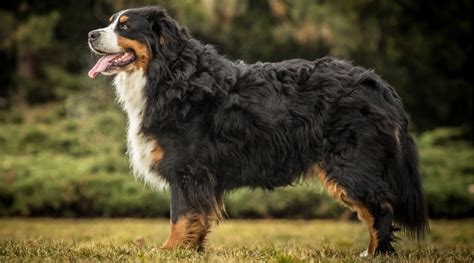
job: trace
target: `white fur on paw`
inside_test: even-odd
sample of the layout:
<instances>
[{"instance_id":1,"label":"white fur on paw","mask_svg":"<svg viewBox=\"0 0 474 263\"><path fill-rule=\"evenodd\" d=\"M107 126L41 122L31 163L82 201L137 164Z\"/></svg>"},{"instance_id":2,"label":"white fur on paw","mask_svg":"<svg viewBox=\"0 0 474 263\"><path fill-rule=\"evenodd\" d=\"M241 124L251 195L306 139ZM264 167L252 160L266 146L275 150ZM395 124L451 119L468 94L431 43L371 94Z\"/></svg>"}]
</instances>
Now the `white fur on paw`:
<instances>
[{"instance_id":1,"label":"white fur on paw","mask_svg":"<svg viewBox=\"0 0 474 263\"><path fill-rule=\"evenodd\" d=\"M359 257L365 257L363 258L368 257L369 257L369 253L368 250L363 251L362 253L360 253Z\"/></svg>"}]
</instances>

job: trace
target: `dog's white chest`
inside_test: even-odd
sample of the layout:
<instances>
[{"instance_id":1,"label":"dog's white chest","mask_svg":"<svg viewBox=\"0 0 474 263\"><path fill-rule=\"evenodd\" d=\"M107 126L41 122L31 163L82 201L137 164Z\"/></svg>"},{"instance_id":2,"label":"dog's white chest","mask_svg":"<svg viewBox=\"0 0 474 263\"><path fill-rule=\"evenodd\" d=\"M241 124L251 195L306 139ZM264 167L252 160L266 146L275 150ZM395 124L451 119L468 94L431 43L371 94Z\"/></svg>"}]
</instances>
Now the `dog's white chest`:
<instances>
[{"instance_id":1,"label":"dog's white chest","mask_svg":"<svg viewBox=\"0 0 474 263\"><path fill-rule=\"evenodd\" d=\"M138 177L155 188L161 189L167 185L158 173L152 171L153 161L153 157L152 153L157 146L155 141L145 136L140 132L145 106L146 99L144 95L144 88L146 84L146 77L142 70L137 70L132 73L121 72L115 77L114 82L119 103L121 104L128 117L128 130L127 134L128 146L128 153L134 173Z\"/></svg>"}]
</instances>

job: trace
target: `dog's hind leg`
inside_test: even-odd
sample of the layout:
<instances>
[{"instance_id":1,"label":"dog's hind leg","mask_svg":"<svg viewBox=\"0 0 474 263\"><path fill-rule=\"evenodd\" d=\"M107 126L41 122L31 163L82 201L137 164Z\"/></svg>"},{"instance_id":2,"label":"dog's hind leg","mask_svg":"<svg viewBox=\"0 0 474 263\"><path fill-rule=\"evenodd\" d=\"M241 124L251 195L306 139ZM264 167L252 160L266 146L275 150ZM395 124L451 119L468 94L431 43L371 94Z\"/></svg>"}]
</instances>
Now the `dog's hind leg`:
<instances>
[{"instance_id":1,"label":"dog's hind leg","mask_svg":"<svg viewBox=\"0 0 474 263\"><path fill-rule=\"evenodd\" d=\"M395 254L395 251L391 243L394 240L392 232L393 231L392 224L393 210L388 200L381 199L368 201L371 198L360 198L367 195L362 191L372 191L369 189L363 189L359 186L352 185L352 188L340 177L328 175L326 171L318 165L314 168L316 173L324 184L328 192L339 201L350 209L358 214L359 219L367 225L370 239L367 251L363 252L361 256L384 254ZM354 188L360 191L359 195L352 194Z\"/></svg>"},{"instance_id":2,"label":"dog's hind leg","mask_svg":"<svg viewBox=\"0 0 474 263\"><path fill-rule=\"evenodd\" d=\"M387 202L382 202L380 205L368 207L367 205L359 204L353 204L352 209L356 211L359 218L367 224L370 235L370 240L368 249L361 254L361 256L376 255L396 255L396 252L391 243L395 240L393 233L395 229L392 225L393 215L393 210L391 205Z\"/></svg>"},{"instance_id":3,"label":"dog's hind leg","mask_svg":"<svg viewBox=\"0 0 474 263\"><path fill-rule=\"evenodd\" d=\"M375 207L372 212L374 219L374 226L376 235L378 242L374 254L393 255L397 254L395 250L391 243L396 240L392 232L398 229L392 226L393 218L393 209L392 205L388 202L384 201L379 206Z\"/></svg>"}]
</instances>

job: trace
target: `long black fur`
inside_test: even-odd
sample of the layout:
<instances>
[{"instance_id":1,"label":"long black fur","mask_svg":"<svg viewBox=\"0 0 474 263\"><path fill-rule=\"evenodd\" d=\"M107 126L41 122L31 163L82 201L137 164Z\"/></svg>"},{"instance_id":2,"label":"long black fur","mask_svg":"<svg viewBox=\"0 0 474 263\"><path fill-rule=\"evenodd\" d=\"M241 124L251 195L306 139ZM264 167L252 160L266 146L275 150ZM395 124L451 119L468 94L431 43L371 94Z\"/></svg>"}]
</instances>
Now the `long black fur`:
<instances>
[{"instance_id":1,"label":"long black fur","mask_svg":"<svg viewBox=\"0 0 474 263\"><path fill-rule=\"evenodd\" d=\"M258 63L250 65L239 61L234 62L218 54L213 47L206 45L191 37L187 31L157 6L130 10L130 16L139 15L149 19L143 34L132 36L150 44L153 57L147 68L146 105L142 129L144 135L157 139L165 154L157 170L171 186L180 188L186 201L195 209L207 213L217 213L219 200L224 193L240 187L273 189L312 176L314 166L319 165L326 173L327 177L345 189L350 198L364 204L376 215L382 201L392 205L395 222L416 237L422 237L428 226L425 201L423 195L416 147L407 130L407 121L401 100L393 88L372 71L352 65L348 62L328 57L311 61L300 59L289 60L278 63Z\"/></svg>"}]
</instances>

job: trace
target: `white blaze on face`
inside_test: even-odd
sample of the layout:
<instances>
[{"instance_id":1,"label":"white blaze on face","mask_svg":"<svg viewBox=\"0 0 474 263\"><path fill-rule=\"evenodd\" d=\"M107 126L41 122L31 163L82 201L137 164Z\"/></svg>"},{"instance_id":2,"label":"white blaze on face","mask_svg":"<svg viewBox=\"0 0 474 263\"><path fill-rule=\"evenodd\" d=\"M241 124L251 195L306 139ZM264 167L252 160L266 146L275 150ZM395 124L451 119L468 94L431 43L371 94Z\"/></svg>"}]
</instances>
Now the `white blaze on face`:
<instances>
[{"instance_id":1,"label":"white blaze on face","mask_svg":"<svg viewBox=\"0 0 474 263\"><path fill-rule=\"evenodd\" d=\"M99 29L98 30L101 34L99 39L98 39L96 44L95 42L93 48L89 42L89 45L95 53L94 47L100 51L110 53L117 53L122 52L125 50L118 45L118 37L115 30L119 22L119 18L128 10L121 11L107 27Z\"/></svg>"},{"instance_id":2,"label":"white blaze on face","mask_svg":"<svg viewBox=\"0 0 474 263\"><path fill-rule=\"evenodd\" d=\"M92 51L97 54L102 56L88 73L90 78L94 78L100 73L106 75L110 75L118 72L107 70L110 62L117 59L133 59L132 55L131 53L121 54L126 50L118 44L118 37L115 30L119 22L120 18L127 10L125 10L118 13L112 22L111 22L109 26L104 28L98 29L95 31L100 33L99 37L93 41L93 43L89 40L89 45ZM104 52L108 54L100 54ZM121 57L119 56L124 55Z\"/></svg>"}]
</instances>

